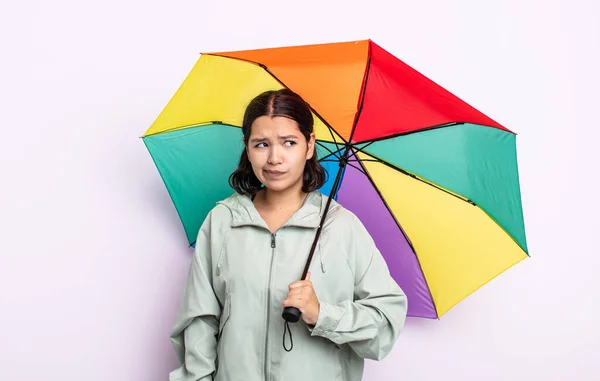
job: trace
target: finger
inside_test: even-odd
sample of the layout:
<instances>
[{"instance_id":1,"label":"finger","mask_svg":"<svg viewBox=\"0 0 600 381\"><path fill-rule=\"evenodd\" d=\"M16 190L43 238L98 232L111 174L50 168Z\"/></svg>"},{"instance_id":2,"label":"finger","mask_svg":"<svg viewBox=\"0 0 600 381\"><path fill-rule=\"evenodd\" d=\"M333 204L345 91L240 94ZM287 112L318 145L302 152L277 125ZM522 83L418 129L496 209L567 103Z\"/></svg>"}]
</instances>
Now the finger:
<instances>
[{"instance_id":1,"label":"finger","mask_svg":"<svg viewBox=\"0 0 600 381\"><path fill-rule=\"evenodd\" d=\"M298 287L293 289L288 292L288 296L293 295L310 295L315 294L314 290L312 287L308 286L303 286L305 287Z\"/></svg>"},{"instance_id":2,"label":"finger","mask_svg":"<svg viewBox=\"0 0 600 381\"><path fill-rule=\"evenodd\" d=\"M308 281L297 281L290 284L289 287L290 290L296 288L308 286L312 286L312 282Z\"/></svg>"},{"instance_id":3,"label":"finger","mask_svg":"<svg viewBox=\"0 0 600 381\"><path fill-rule=\"evenodd\" d=\"M298 287L300 288L296 288L289 291L287 296L288 298L292 297L296 297L302 295L305 297L308 297L314 294L314 293L311 288L307 287Z\"/></svg>"},{"instance_id":4,"label":"finger","mask_svg":"<svg viewBox=\"0 0 600 381\"><path fill-rule=\"evenodd\" d=\"M304 300L306 300L306 298L300 295L292 295L285 299L289 302L294 303L300 303Z\"/></svg>"},{"instance_id":5,"label":"finger","mask_svg":"<svg viewBox=\"0 0 600 381\"><path fill-rule=\"evenodd\" d=\"M283 301L282 306L285 307L294 307L299 308L295 305L296 303L294 301L287 299Z\"/></svg>"},{"instance_id":6,"label":"finger","mask_svg":"<svg viewBox=\"0 0 600 381\"><path fill-rule=\"evenodd\" d=\"M287 299L291 299L295 300L300 299L307 299L309 298L311 294L309 292L305 291L302 289L298 289L296 290L292 292L292 291L288 294Z\"/></svg>"},{"instance_id":7,"label":"finger","mask_svg":"<svg viewBox=\"0 0 600 381\"><path fill-rule=\"evenodd\" d=\"M283 307L295 307L299 309L303 309L306 304L306 300L292 297L285 299L282 303Z\"/></svg>"}]
</instances>

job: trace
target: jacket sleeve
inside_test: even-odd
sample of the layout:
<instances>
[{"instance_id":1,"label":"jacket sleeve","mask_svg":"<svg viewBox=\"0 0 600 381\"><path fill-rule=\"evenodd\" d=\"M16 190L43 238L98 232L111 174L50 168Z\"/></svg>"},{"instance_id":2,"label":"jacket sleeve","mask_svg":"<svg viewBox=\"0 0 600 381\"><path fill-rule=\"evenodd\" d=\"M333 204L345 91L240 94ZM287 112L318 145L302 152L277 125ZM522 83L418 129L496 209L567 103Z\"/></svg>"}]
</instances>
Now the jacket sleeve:
<instances>
[{"instance_id":1,"label":"jacket sleeve","mask_svg":"<svg viewBox=\"0 0 600 381\"><path fill-rule=\"evenodd\" d=\"M211 212L200 228L186 282L171 337L180 366L169 374L169 381L207 381L212 380L212 374L216 369L217 334L221 308L212 286L212 266L211 253L213 244L211 238Z\"/></svg>"},{"instance_id":2,"label":"jacket sleeve","mask_svg":"<svg viewBox=\"0 0 600 381\"><path fill-rule=\"evenodd\" d=\"M376 360L381 360L389 354L404 325L407 313L407 297L391 276L387 264L375 244L372 238L359 220L355 216L352 230L353 242L355 249L356 261L354 295L354 300L349 300L336 304L320 302L320 309L318 319L314 327L308 326L311 335L325 337L339 345L347 344L361 357Z\"/></svg>"}]
</instances>

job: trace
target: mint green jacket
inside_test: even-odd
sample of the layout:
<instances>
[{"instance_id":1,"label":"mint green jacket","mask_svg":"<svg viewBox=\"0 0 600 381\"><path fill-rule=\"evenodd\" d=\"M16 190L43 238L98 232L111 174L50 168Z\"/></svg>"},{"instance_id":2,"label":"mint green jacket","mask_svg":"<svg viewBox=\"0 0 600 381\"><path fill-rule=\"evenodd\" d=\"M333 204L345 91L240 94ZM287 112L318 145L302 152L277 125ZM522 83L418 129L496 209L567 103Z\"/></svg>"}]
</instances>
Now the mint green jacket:
<instances>
[{"instance_id":1,"label":"mint green jacket","mask_svg":"<svg viewBox=\"0 0 600 381\"><path fill-rule=\"evenodd\" d=\"M290 324L293 347L289 352L284 349L284 323L282 302L287 296L290 284L300 279L327 200L326 196L315 190L308 195L303 205L275 234L271 233L249 197L236 193L219 203L212 209L199 230L192 262L171 337L180 366L171 372L169 381L359 381L362 377L365 359L380 360L389 354L404 325L407 311L407 297L390 275L387 265L364 226L354 214L332 200L310 267L311 280L320 305L318 320L313 328L302 321ZM286 338L286 348L291 346L289 332Z\"/></svg>"}]
</instances>

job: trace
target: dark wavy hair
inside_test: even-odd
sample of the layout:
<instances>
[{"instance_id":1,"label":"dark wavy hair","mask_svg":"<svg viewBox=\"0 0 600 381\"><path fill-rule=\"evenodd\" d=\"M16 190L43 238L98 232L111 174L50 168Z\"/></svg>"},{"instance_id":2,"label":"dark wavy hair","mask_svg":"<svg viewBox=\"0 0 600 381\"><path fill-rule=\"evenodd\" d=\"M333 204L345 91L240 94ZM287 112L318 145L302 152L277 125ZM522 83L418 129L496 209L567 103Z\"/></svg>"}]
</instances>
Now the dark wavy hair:
<instances>
[{"instance_id":1,"label":"dark wavy hair","mask_svg":"<svg viewBox=\"0 0 600 381\"><path fill-rule=\"evenodd\" d=\"M249 103L245 111L242 126L243 142L247 146L251 131L251 125L258 118L262 116L281 116L289 118L297 122L300 131L308 141L314 129L314 122L313 115L309 106L299 95L286 88L279 90L269 90L258 95ZM241 194L253 195L262 189L263 185L255 175L248 157L246 148L241 155L237 169L229 176L229 184L235 191ZM327 175L322 165L318 162L316 148L313 157L306 161L303 177L302 191L307 193L321 188L327 179Z\"/></svg>"}]
</instances>

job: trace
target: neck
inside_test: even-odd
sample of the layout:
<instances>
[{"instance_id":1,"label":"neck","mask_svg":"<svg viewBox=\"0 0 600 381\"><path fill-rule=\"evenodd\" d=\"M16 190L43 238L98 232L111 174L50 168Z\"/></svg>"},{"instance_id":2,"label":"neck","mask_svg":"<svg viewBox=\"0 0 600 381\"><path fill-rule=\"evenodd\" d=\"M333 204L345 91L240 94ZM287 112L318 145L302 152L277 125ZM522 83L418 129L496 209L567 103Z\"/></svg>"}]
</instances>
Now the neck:
<instances>
[{"instance_id":1,"label":"neck","mask_svg":"<svg viewBox=\"0 0 600 381\"><path fill-rule=\"evenodd\" d=\"M263 202L266 208L272 210L289 209L287 208L297 209L301 206L305 199L307 194L302 191L301 187L295 187L279 192L267 189L264 189L263 193Z\"/></svg>"}]
</instances>

